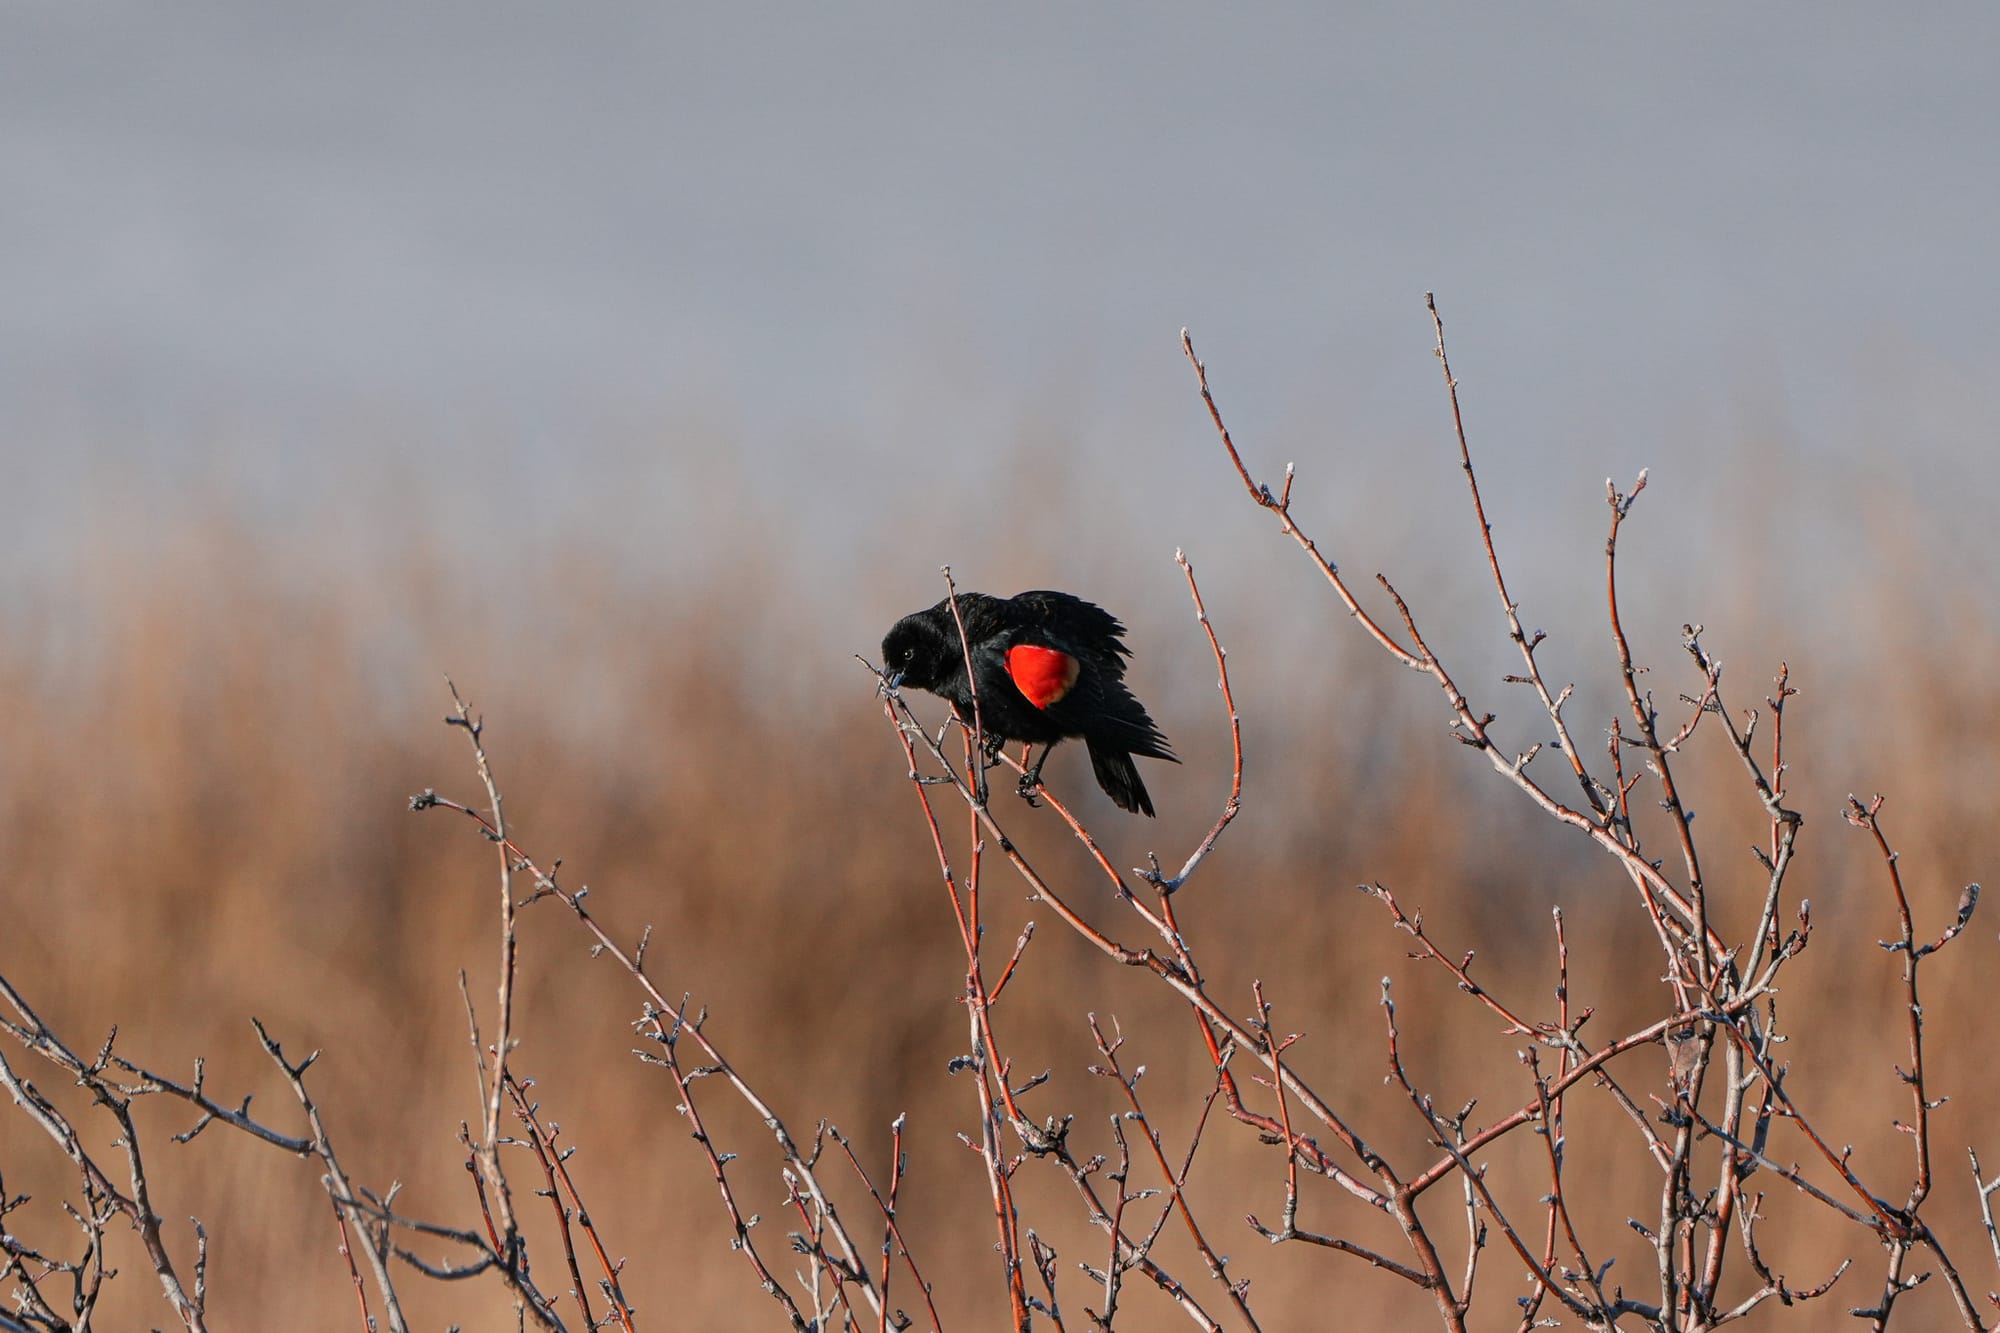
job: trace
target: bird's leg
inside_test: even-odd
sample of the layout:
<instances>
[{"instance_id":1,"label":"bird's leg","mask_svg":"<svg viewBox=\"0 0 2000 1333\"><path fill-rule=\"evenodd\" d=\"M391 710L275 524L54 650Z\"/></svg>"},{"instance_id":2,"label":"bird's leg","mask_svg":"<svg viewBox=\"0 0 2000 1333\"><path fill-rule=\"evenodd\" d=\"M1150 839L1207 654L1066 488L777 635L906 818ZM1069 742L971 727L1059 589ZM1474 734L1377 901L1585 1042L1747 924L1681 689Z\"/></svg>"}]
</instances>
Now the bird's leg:
<instances>
[{"instance_id":1,"label":"bird's leg","mask_svg":"<svg viewBox=\"0 0 2000 1333\"><path fill-rule=\"evenodd\" d=\"M1028 755L1032 752L1032 745L1024 745L1023 760L1025 770L1017 788L1017 793L1032 807L1039 805L1035 794L1041 785L1041 769L1053 747L1053 743L1044 746L1040 758L1030 766L1026 763Z\"/></svg>"},{"instance_id":2,"label":"bird's leg","mask_svg":"<svg viewBox=\"0 0 2000 1333\"><path fill-rule=\"evenodd\" d=\"M979 758L974 786L978 804L983 807L988 803L989 791L986 775L987 770L998 764L1004 740L988 732L980 737Z\"/></svg>"}]
</instances>

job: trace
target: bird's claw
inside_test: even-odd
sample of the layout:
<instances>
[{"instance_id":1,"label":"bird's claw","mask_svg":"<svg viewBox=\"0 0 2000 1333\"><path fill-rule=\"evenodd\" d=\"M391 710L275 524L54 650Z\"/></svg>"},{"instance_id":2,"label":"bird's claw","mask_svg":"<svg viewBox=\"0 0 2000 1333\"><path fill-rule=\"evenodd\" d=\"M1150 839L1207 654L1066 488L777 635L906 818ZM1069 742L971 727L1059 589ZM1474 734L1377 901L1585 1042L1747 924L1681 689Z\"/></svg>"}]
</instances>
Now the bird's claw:
<instances>
[{"instance_id":1,"label":"bird's claw","mask_svg":"<svg viewBox=\"0 0 2000 1333\"><path fill-rule=\"evenodd\" d=\"M1037 795L1042 783L1037 774L1024 774L1017 785L1017 794L1029 804L1030 808L1040 808Z\"/></svg>"}]
</instances>

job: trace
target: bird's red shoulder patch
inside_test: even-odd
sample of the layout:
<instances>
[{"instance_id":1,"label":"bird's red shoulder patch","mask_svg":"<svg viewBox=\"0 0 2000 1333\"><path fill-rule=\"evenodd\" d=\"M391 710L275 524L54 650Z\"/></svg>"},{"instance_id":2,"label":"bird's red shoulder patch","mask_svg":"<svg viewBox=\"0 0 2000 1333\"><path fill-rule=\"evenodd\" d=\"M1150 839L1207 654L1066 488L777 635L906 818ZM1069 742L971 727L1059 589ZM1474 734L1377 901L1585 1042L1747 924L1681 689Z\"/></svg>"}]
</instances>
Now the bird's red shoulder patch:
<instances>
[{"instance_id":1,"label":"bird's red shoulder patch","mask_svg":"<svg viewBox=\"0 0 2000 1333\"><path fill-rule=\"evenodd\" d=\"M1008 672L1022 695L1038 708L1045 709L1062 699L1074 686L1080 674L1080 663L1076 658L1059 650L1040 646L1021 644L1007 649L1006 660Z\"/></svg>"}]
</instances>

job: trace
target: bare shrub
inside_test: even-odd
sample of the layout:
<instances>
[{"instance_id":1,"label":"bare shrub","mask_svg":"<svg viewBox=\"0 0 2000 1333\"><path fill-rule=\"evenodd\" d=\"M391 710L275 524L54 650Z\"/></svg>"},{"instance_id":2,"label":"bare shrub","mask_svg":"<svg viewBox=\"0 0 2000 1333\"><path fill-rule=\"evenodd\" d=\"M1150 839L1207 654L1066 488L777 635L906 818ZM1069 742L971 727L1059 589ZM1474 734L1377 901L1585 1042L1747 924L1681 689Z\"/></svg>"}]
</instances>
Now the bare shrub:
<instances>
[{"instance_id":1,"label":"bare shrub","mask_svg":"<svg viewBox=\"0 0 2000 1333\"><path fill-rule=\"evenodd\" d=\"M219 1097L202 1058L182 1077L128 1055L115 1029L94 1049L65 1040L1 963L2 1083L20 1112L0 1160L0 1328L77 1329L104 1323L137 1264L183 1326L210 1328L213 1215L195 1222L172 1161L215 1127L308 1163L332 1207L317 1213L351 1298L321 1326L413 1327L411 1289L483 1290L525 1327L674 1327L696 1316L665 1302L705 1281L725 1243L751 1316L801 1329L984 1326L1003 1308L1012 1327L1284 1327L1329 1309L1447 1327L1708 1329L1748 1317L1818 1328L1841 1309L1865 1326L1988 1326L1968 1268L1976 1214L2000 1263L1974 1120L1939 1095L1937 1019L1920 1000L1919 975L1973 920L1980 888L1913 891L1874 796L1840 804L1881 911L1838 903L1836 934L1795 888L1807 827L1787 751L1788 666L1746 707L1696 624L1681 628L1683 687L1657 700L1620 610L1618 550L1648 476L1607 492L1604 577L1615 715L1577 735L1573 685L1549 675L1502 571L1434 307L1435 339L1478 540L1476 577L1492 584L1535 740L1507 741L1395 585L1357 589L1300 524L1289 466L1274 491L1243 461L1189 340L1182 343L1222 449L1250 498L1304 554L1373 652L1432 681L1457 746L1623 880L1569 913L1548 893L1546 933L1479 900L1503 842L1468 835L1475 809L1459 778L1372 776L1405 855L1365 887L1378 938L1355 938L1314 849L1316 774L1302 772L1280 820L1307 851L1244 846L1245 714L1191 562L1179 558L1228 726L1227 789L1178 862L1123 871L1081 813L1044 788L1040 813L988 793L977 718L927 726L878 675L879 698L936 859L934 894L883 908L898 934L858 935L847 895L909 860L905 834L864 844L830 797L851 775L799 779L771 816L746 815L738 764L800 746L797 730L679 732L703 757L676 795L738 821L704 853L769 881L771 912L726 954L752 975L745 1003L718 1016L664 979L652 932L610 929L556 861L534 855L506 817L481 718L454 693L450 726L469 741L482 800L420 792L411 807L457 814L496 849L500 931L491 1004L459 973L476 1105L443 1155L415 1128L457 1099L429 1092L436 1052L321 1092L315 1053L295 1058L261 1022L256 1042L290 1105L253 1114L249 1095ZM892 1005L917 973L958 976L963 1031L944 1069L903 1058ZM638 1062L667 1083L636 1101L600 1097L600 1018L634 1003ZM522 924L554 909L617 980L609 990L566 962L537 971ZM1847 960L1812 980L1799 961L1861 938L1865 919L1889 922L1872 981ZM637 1169L660 1140L683 1154L706 1194L655 1195ZM159 984L104 955L56 972L84 991ZM308 1015L335 1004L334 1039L358 1032L346 985L293 977ZM919 1102L855 1137L836 1127L857 1093ZM820 941L782 945L809 908L815 889L840 894ZM707 907L677 918L669 965L704 951ZM629 783L606 779L584 806L610 824L630 809ZM1517 878L1576 883L1575 865L1552 843ZM368 1129L366 1172L332 1141L346 1115ZM1416 967L1371 984L1360 971L1392 942ZM1971 1177L1935 1200L1934 1170L1963 1147ZM1954 1046L1984 1026L1961 1004L1941 1007ZM828 938L869 940L852 972L828 961ZM1904 1107L1891 1125L1868 1121L1874 1079ZM432 1172L422 1208L391 1183L414 1164ZM570 1167L580 1145L621 1169L592 1181ZM867 973L882 987L848 1010L833 988ZM275 1288L323 1294L342 1283L298 1273ZM1951 1073L1983 1096L1998 1077L1989 1066ZM418 935L455 949L466 941L419 917ZM718 873L683 850L663 873ZM1897 1046L1892 1072L1859 1056ZM384 1109L405 1089L421 1117ZM943 957L931 917L950 907ZM61 1180L61 1213L35 1199ZM1818 876L1841 897L1854 874ZM178 1131L147 1115L176 1106Z\"/></svg>"}]
</instances>

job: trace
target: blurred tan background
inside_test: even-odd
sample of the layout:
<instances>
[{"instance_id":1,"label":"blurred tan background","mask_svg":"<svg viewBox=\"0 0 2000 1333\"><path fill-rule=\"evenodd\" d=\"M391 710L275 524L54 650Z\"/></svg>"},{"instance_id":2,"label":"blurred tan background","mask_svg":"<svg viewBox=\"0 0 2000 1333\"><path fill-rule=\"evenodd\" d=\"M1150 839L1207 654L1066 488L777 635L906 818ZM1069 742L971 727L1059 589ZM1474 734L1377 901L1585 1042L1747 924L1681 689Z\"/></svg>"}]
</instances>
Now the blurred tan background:
<instances>
[{"instance_id":1,"label":"blurred tan background","mask_svg":"<svg viewBox=\"0 0 2000 1333\"><path fill-rule=\"evenodd\" d=\"M1415 1117L1384 1089L1378 978L1394 976L1412 1065L1444 1101L1500 1114L1526 1096L1512 1038L1421 967L1355 883L1383 881L1520 1006L1550 1012L1552 904L1570 918L1574 994L1601 1039L1658 1011L1657 961L1622 880L1450 743L1434 687L1376 657L1227 471L1174 342L1188 324L1253 469L1300 463L1299 511L1356 582L1386 570L1510 740L1540 739L1479 562L1420 296L1438 291L1502 553L1580 738L1599 737L1615 706L1602 615L1603 477L1653 469L1625 542L1628 627L1663 701L1693 687L1676 631L1702 621L1739 706L1792 663L1789 755L1817 933L1782 994L1797 1094L1887 1195L1907 1187L1889 904L1840 798L1882 790L1924 933L1989 866L1995 648L1990 285L1990 10L1895 21L1820 9L1760 16L1219 14L1197 9L957 16L879 6L829 14L355 5L316 13L215 6L15 8L0 13L0 466L0 968L67 1038L184 1074L204 1054L212 1092L293 1123L247 1018L305 1051L349 1168L439 1220L473 1220L455 1131L477 1108L456 972L491 1004L492 861L458 819L403 808L425 786L470 802L477 778L444 716L448 670L483 713L516 830L628 938L651 922L663 981L712 1007L711 1033L802 1134L829 1118L880 1168L894 1115L911 1114L905 1221L950 1327L1001 1323L970 1089L944 1069L964 1043L954 931L899 755L860 664L896 615L936 600L942 563L975 589L1058 585L1104 602L1132 625L1134 683L1188 763L1148 769L1157 825L1111 811L1073 753L1050 764L1122 865L1185 857L1227 791L1227 728L1172 551L1198 567L1245 715L1247 810L1180 905L1219 995L1240 1010L1262 978L1308 1077L1386 1146L1420 1155ZM647 1327L765 1327L777 1314L737 1256L664 1078L631 1058L638 997L546 903L525 918L521 1052ZM313 1171L215 1130L149 1150L179 1254L191 1212L210 1228L217 1327L352 1328L352 1299ZM1084 1013L1120 1018L1162 1126L1184 1137L1207 1086L1185 1017L1156 990L1080 949L1047 917L998 1018L1018 1067L1055 1074L1033 1104L1108 1139ZM1427 1303L1350 1260L1264 1245L1236 1219L1280 1210L1280 1164L1233 1125L1212 1125L1194 1179L1199 1204L1270 1327L1317 1327L1329 1305L1389 1327L1428 1327ZM1995 938L1985 919L1926 972L1940 1112L1937 1215L1975 1292L1991 1286L1961 1148L2000 1146L1984 989ZM1586 1096L1572 1103L1571 1154L1614 1277L1645 1293L1650 1262L1623 1221L1657 1214L1657 1184L1629 1129ZM1722 900L1752 910L1757 813L1730 756L1697 745L1689 769ZM1774 1188L1765 1251L1800 1286L1857 1255L1825 1318L1875 1295L1875 1251ZM24 1117L0 1114L0 1173L37 1200L11 1222L61 1249L64 1173ZM707 1111L777 1261L782 1194L762 1130L710 1090ZM1072 1260L1101 1256L1064 1181L1025 1167L1025 1218ZM1003 813L1100 920L1123 923L1050 816ZM403 1291L424 1326L497 1327L495 1291L409 1280ZM1379 1223L1316 1190L1301 1224L1393 1247ZM111 1327L169 1319L130 1252ZM996 873L992 933L1001 954L1033 909ZM1494 1157L1532 1216L1526 1139ZM1166 1306L1132 1289L1133 1327L1169 1326ZM1946 1310L1929 1288L1910 1296L1912 1328ZM157 1106L142 1124L161 1139L190 1120ZM1162 1260L1192 1281L1197 1261L1174 1236ZM1481 1282L1526 1289L1493 1252Z\"/></svg>"}]
</instances>

